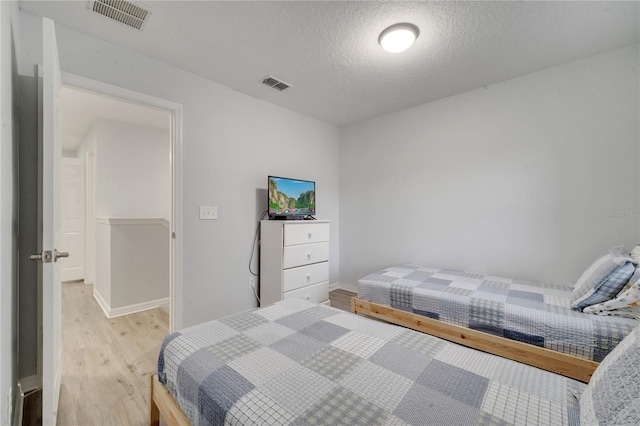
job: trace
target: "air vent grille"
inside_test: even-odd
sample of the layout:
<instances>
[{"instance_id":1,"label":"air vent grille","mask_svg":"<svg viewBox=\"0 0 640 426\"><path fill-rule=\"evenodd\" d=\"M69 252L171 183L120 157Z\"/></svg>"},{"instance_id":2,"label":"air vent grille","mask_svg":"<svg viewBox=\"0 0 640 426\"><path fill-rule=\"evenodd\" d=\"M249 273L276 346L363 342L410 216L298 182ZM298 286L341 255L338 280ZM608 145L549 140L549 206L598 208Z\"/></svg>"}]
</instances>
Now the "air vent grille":
<instances>
[{"instance_id":1,"label":"air vent grille","mask_svg":"<svg viewBox=\"0 0 640 426\"><path fill-rule=\"evenodd\" d=\"M149 8L128 1L120 0L91 0L88 7L93 11L131 27L142 30L146 24L152 12Z\"/></svg>"},{"instance_id":2,"label":"air vent grille","mask_svg":"<svg viewBox=\"0 0 640 426\"><path fill-rule=\"evenodd\" d=\"M268 76L262 80L262 83L277 90L282 91L292 86L282 81L271 76Z\"/></svg>"}]
</instances>

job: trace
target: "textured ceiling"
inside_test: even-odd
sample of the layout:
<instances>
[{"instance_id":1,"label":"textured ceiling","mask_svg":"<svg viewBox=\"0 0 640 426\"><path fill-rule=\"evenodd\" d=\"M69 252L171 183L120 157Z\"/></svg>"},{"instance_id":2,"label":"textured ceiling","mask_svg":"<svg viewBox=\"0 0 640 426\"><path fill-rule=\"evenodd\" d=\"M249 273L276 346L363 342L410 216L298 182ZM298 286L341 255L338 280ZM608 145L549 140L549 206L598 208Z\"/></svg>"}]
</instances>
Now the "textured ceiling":
<instances>
[{"instance_id":1,"label":"textured ceiling","mask_svg":"<svg viewBox=\"0 0 640 426\"><path fill-rule=\"evenodd\" d=\"M63 87L61 94L62 124L62 144L64 150L74 151L78 147L89 130L93 122L98 118L107 119L164 130L170 130L170 112L144 106L110 97L68 87Z\"/></svg>"},{"instance_id":2,"label":"textured ceiling","mask_svg":"<svg viewBox=\"0 0 640 426\"><path fill-rule=\"evenodd\" d=\"M84 1L21 1L21 10L51 18L58 23L182 68L264 100L337 125L352 123L480 87L598 53L638 42L640 14L638 2L607 1L455 2L363 2L343 1L245 2L145 1L154 11L144 31L135 30L91 12ZM386 27L397 22L410 22L420 26L420 36L412 48L400 54L386 53L377 43L378 34ZM293 85L281 93L259 83L268 74Z\"/></svg>"}]
</instances>

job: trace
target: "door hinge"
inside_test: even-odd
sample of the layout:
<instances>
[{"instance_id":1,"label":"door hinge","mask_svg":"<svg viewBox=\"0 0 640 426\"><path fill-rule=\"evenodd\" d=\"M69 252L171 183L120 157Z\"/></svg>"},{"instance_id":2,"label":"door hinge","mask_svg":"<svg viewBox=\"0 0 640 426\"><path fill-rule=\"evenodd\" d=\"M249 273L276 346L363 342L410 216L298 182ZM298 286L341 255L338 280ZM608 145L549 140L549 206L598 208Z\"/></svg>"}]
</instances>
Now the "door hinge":
<instances>
[{"instance_id":1,"label":"door hinge","mask_svg":"<svg viewBox=\"0 0 640 426\"><path fill-rule=\"evenodd\" d=\"M176 233L174 232L172 232L172 238L175 239L176 237Z\"/></svg>"}]
</instances>

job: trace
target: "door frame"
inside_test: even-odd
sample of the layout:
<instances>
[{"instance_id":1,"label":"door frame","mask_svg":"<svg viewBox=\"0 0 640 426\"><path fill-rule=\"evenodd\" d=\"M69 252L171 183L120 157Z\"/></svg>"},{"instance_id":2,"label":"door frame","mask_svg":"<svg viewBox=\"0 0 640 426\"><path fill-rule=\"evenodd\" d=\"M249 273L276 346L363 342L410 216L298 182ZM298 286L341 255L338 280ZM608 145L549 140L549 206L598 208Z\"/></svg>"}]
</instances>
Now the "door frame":
<instances>
[{"instance_id":1,"label":"door frame","mask_svg":"<svg viewBox=\"0 0 640 426\"><path fill-rule=\"evenodd\" d=\"M172 186L171 191L171 223L170 266L170 333L182 328L183 320L182 308L183 304L183 217L182 213L183 199L182 189L183 173L183 158L182 154L183 146L182 134L183 118L183 105L171 101L95 80L63 71L62 76L63 86L70 86L122 99L144 105L169 111L171 115L171 125L170 162Z\"/></svg>"},{"instance_id":2,"label":"door frame","mask_svg":"<svg viewBox=\"0 0 640 426\"><path fill-rule=\"evenodd\" d=\"M95 217L95 168L96 162L95 153L95 144L90 144L84 157L85 165L85 240L87 244L85 244L85 273L84 284L95 284L95 221L88 221L87 218L91 217ZM92 235L92 238L88 238L88 235Z\"/></svg>"}]
</instances>

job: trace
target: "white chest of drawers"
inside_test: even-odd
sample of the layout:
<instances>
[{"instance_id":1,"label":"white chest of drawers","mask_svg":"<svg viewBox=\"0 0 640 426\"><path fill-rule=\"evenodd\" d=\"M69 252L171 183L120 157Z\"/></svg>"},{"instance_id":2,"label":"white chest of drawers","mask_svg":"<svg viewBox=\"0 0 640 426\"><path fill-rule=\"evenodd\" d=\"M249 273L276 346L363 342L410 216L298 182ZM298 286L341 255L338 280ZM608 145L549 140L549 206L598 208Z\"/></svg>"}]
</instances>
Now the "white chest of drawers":
<instances>
[{"instance_id":1,"label":"white chest of drawers","mask_svg":"<svg viewBox=\"0 0 640 426\"><path fill-rule=\"evenodd\" d=\"M300 298L319 303L328 302L329 274L329 221L274 221L266 220L261 222L260 241L260 290L261 306L266 306L277 301L292 297Z\"/></svg>"}]
</instances>

